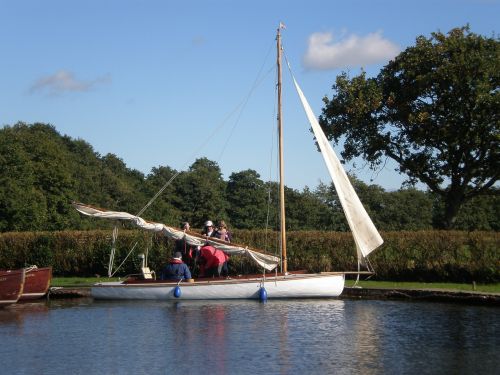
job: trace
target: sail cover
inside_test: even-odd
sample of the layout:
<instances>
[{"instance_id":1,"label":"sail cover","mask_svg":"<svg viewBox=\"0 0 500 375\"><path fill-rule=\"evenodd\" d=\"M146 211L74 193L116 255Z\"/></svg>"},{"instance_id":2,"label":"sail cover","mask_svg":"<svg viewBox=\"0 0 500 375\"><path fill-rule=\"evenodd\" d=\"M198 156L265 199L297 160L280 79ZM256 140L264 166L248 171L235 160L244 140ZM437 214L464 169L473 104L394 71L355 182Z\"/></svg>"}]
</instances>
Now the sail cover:
<instances>
[{"instance_id":1,"label":"sail cover","mask_svg":"<svg viewBox=\"0 0 500 375\"><path fill-rule=\"evenodd\" d=\"M359 259L363 259L384 242L363 206L361 202L349 180L348 176L321 128L308 102L294 77L293 78L294 84L315 136L328 170L333 182L347 220L355 241Z\"/></svg>"},{"instance_id":2,"label":"sail cover","mask_svg":"<svg viewBox=\"0 0 500 375\"><path fill-rule=\"evenodd\" d=\"M249 256L258 264L267 270L270 271L276 268L280 260L277 256L266 254L244 247L230 243L225 242L214 238L208 238L189 234L181 230L170 227L164 224L147 221L140 217L126 212L111 211L100 209L87 205L79 203L73 203L74 208L83 214L92 217L116 220L127 221L142 229L161 233L167 237L176 240L184 239L186 243L192 246L203 246L208 244L229 254L241 254Z\"/></svg>"}]
</instances>

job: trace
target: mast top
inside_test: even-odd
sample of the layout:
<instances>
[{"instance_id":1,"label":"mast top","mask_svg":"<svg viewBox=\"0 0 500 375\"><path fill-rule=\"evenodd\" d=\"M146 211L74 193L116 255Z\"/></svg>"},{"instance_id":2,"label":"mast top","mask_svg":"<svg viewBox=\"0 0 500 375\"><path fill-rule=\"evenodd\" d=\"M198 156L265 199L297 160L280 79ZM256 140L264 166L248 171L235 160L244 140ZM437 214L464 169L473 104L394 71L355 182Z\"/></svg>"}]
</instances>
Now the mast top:
<instances>
[{"instance_id":1,"label":"mast top","mask_svg":"<svg viewBox=\"0 0 500 375\"><path fill-rule=\"evenodd\" d=\"M281 34L281 30L287 29L286 28L286 27L284 23L282 22L280 22L278 27L277 30L277 39L280 38Z\"/></svg>"}]
</instances>

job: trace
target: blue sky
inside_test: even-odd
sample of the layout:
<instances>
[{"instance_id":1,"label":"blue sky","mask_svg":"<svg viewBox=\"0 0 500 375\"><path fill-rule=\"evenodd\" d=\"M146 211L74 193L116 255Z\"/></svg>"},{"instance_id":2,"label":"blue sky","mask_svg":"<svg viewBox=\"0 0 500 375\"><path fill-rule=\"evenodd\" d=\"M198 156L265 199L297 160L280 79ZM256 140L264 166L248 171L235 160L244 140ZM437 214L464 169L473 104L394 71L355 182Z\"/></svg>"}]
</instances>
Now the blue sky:
<instances>
[{"instance_id":1,"label":"blue sky","mask_svg":"<svg viewBox=\"0 0 500 375\"><path fill-rule=\"evenodd\" d=\"M219 164L226 180L232 172L252 168L259 172L263 180L275 179L275 149L274 42L276 29L281 20L287 27L283 32L284 49L297 79L317 116L321 113L323 95L331 96L334 79L343 69L356 76L362 67L373 76L398 52L413 44L418 35L428 36L435 31L445 32L469 23L473 32L489 36L499 32L500 2L493 0L429 0L273 1L269 0L237 1L218 0L148 1L103 0L70 1L0 0L0 125L12 125L19 121L51 123L62 134L86 140L102 155L113 152L129 166L148 174L152 168L162 165L184 171L198 157L205 156ZM320 181L329 182L326 170L315 148L306 118L290 85L289 74L285 70L284 103L286 170L286 185L298 189L316 187ZM393 171L395 166L390 163L381 171L373 174L360 160L346 168L366 182L378 184L389 190L398 189L404 178Z\"/></svg>"}]
</instances>

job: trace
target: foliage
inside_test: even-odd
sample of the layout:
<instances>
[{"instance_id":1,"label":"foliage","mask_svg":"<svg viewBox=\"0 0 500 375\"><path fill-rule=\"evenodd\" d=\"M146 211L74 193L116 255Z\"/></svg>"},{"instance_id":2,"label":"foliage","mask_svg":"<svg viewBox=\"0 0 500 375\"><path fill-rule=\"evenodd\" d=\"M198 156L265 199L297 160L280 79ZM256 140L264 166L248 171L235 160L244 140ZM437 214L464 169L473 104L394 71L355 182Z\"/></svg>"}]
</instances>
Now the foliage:
<instances>
[{"instance_id":1,"label":"foliage","mask_svg":"<svg viewBox=\"0 0 500 375\"><path fill-rule=\"evenodd\" d=\"M210 219L214 221L218 219L223 219L226 215L225 187L226 183L222 178L222 174L220 168L216 163L205 158L198 159L190 166L189 171L179 176L179 181L177 187L177 194L179 198L179 207L183 212L188 214L188 221L194 226L201 227L205 221Z\"/></svg>"},{"instance_id":2,"label":"foliage","mask_svg":"<svg viewBox=\"0 0 500 375\"><path fill-rule=\"evenodd\" d=\"M444 228L451 228L462 205L473 198L491 192L491 188L499 178L500 167L499 146L500 80L500 43L497 37L486 38L470 32L468 26L451 30L446 36L439 32L433 33L431 38L418 37L415 46L409 47L382 69L377 78L367 78L365 73L351 79L344 73L337 77L336 83L333 87L336 93L332 99L324 98L325 107L319 120L328 137L336 142L344 141L343 157L348 160L358 157L365 158L375 170L389 157L399 163L399 171L408 175L410 184L420 180L444 201L444 211L440 224Z\"/></svg>"},{"instance_id":3,"label":"foliage","mask_svg":"<svg viewBox=\"0 0 500 375\"><path fill-rule=\"evenodd\" d=\"M267 196L267 191L265 185L256 171L252 170L243 171L232 173L229 177L226 191L228 207L228 215L231 219L231 224L237 228L244 229L256 228L265 223L266 218Z\"/></svg>"},{"instance_id":4,"label":"foliage","mask_svg":"<svg viewBox=\"0 0 500 375\"><path fill-rule=\"evenodd\" d=\"M176 192L176 187L182 179L172 180L180 173L169 167L160 166L152 169L151 173L147 177L145 183L145 196L151 198L155 196L159 190L166 186L162 193L146 212L151 219L157 221L173 226L178 226L181 221L190 221L190 217L183 215L182 206L182 196L178 196Z\"/></svg>"},{"instance_id":5,"label":"foliage","mask_svg":"<svg viewBox=\"0 0 500 375\"><path fill-rule=\"evenodd\" d=\"M101 157L87 142L60 135L52 125L19 123L11 127L6 126L0 130L0 232L16 231L75 230L109 228L114 224L105 220L91 219L79 214L69 205L73 200L108 209L138 213L160 189L165 188L163 192L142 215L145 219L176 226L187 220L195 227L201 227L205 220L225 220L232 229L279 229L278 183L262 181L256 171L248 170L232 173L227 182L223 179L218 164L205 158L197 159L186 171L177 171L167 166L157 166L146 176L135 170L129 169L121 159L111 153ZM350 175L354 187L378 228L382 230L418 230L431 229L441 222L444 202L439 195L412 189L404 189L388 192L376 185L368 185ZM348 227L333 185L321 183L316 189L305 188L301 191L285 187L287 230L320 230L347 231ZM468 230L499 230L499 194L476 197L464 204L462 212L458 214L455 227Z\"/></svg>"},{"instance_id":6,"label":"foliage","mask_svg":"<svg viewBox=\"0 0 500 375\"><path fill-rule=\"evenodd\" d=\"M388 232L384 234L385 243L381 251L376 251L370 259L378 275L375 279L424 281L428 282L439 281L472 282L496 282L500 266L498 253L500 236L495 232L426 231L418 232Z\"/></svg>"},{"instance_id":7,"label":"foliage","mask_svg":"<svg viewBox=\"0 0 500 375\"><path fill-rule=\"evenodd\" d=\"M82 218L70 205L73 200L91 202L95 205L133 212L139 208L138 195L143 178L141 172L129 170L121 160L112 154L101 158L86 142L59 135L53 126L37 123L30 125L19 123L11 127L7 126L0 130L0 183L0 229L4 231L11 230L58 230L70 228L84 228L89 226L89 222Z\"/></svg>"},{"instance_id":8,"label":"foliage","mask_svg":"<svg viewBox=\"0 0 500 375\"><path fill-rule=\"evenodd\" d=\"M474 231L475 230L487 230L500 231L500 225L499 217L500 209L500 196L498 188L492 188L492 194L473 198L465 203L458 214L454 225L462 230ZM435 197L434 204L437 208L434 215L434 220L438 220L443 211L444 202L437 197Z\"/></svg>"}]
</instances>

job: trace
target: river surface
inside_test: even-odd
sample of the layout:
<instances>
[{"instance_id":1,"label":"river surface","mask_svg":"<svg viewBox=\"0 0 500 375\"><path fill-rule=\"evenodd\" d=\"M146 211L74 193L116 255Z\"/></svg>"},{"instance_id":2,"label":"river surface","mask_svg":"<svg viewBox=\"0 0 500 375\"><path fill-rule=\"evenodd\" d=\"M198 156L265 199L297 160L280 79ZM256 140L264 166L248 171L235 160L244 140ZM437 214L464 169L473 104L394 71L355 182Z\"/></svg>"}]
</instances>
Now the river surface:
<instances>
[{"instance_id":1,"label":"river surface","mask_svg":"<svg viewBox=\"0 0 500 375\"><path fill-rule=\"evenodd\" d=\"M323 299L319 300L271 300L266 303L254 301L104 302L86 299L16 304L0 310L0 374L281 374L496 374L500 365L499 308L436 303L389 301Z\"/></svg>"}]
</instances>

